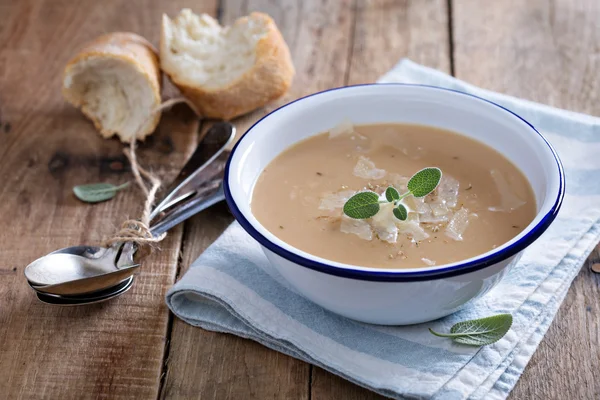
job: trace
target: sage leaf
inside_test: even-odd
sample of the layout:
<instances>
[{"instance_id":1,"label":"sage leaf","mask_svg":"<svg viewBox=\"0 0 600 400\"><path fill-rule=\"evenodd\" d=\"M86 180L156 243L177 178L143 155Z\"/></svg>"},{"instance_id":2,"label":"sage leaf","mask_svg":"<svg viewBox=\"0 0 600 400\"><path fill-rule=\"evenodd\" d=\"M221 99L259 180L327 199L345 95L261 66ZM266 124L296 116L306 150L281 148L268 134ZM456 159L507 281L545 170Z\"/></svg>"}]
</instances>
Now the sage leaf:
<instances>
[{"instance_id":1,"label":"sage leaf","mask_svg":"<svg viewBox=\"0 0 600 400\"><path fill-rule=\"evenodd\" d=\"M369 218L377 214L380 210L378 194L371 191L364 191L366 192L361 192L354 195L344 204L343 210L344 214L353 219L364 219Z\"/></svg>"},{"instance_id":2,"label":"sage leaf","mask_svg":"<svg viewBox=\"0 0 600 400\"><path fill-rule=\"evenodd\" d=\"M396 208L393 209L393 213L396 218L402 221L406 220L408 216L408 212L406 208L403 204L398 204Z\"/></svg>"},{"instance_id":3,"label":"sage leaf","mask_svg":"<svg viewBox=\"0 0 600 400\"><path fill-rule=\"evenodd\" d=\"M379 200L379 195L371 191L359 192L346 201L343 208L343 213L349 217L356 219L366 219L374 216L380 211L380 203L394 203L393 213L396 218L402 221L406 220L408 216L408 211L405 206L401 204L401 200L411 195L415 197L424 197L437 188L442 176L442 172L439 168L433 167L429 167L419 171L412 176L407 185L408 191L401 195L393 186L388 186L385 191L385 196L386 200Z\"/></svg>"},{"instance_id":4,"label":"sage leaf","mask_svg":"<svg viewBox=\"0 0 600 400\"><path fill-rule=\"evenodd\" d=\"M386 189L385 194L385 196L388 202L393 202L400 199L400 195L399 193L394 187L390 186Z\"/></svg>"},{"instance_id":5,"label":"sage leaf","mask_svg":"<svg viewBox=\"0 0 600 400\"><path fill-rule=\"evenodd\" d=\"M478 319L460 322L452 326L450 333L446 334L442 333L438 333L429 328L429 331L433 334L440 337L448 337L459 343L474 346L482 346L492 344L499 340L507 333L511 326L513 319L511 314L499 314L494 316Z\"/></svg>"},{"instance_id":6,"label":"sage leaf","mask_svg":"<svg viewBox=\"0 0 600 400\"><path fill-rule=\"evenodd\" d=\"M119 190L126 188L129 184L128 181L127 183L117 186L107 183L103 183L89 184L76 186L72 189L75 196L82 201L89 203L95 203L105 201L113 198Z\"/></svg>"},{"instance_id":7,"label":"sage leaf","mask_svg":"<svg viewBox=\"0 0 600 400\"><path fill-rule=\"evenodd\" d=\"M407 185L407 188L413 196L418 198L426 196L434 190L438 185L442 176L442 172L439 168L433 167L429 167L421 170L412 176Z\"/></svg>"}]
</instances>

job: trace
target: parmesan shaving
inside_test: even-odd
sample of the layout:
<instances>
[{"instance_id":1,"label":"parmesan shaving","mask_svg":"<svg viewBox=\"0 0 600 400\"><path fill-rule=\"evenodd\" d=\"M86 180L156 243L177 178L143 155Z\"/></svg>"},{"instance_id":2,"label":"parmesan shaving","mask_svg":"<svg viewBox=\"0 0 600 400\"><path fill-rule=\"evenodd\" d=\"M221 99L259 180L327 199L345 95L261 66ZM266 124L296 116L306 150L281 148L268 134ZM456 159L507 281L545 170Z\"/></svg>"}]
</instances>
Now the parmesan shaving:
<instances>
[{"instance_id":1,"label":"parmesan shaving","mask_svg":"<svg viewBox=\"0 0 600 400\"><path fill-rule=\"evenodd\" d=\"M385 176L386 172L385 170L376 168L374 163L369 159L361 155L354 169L353 174L358 177L365 179L376 180L381 179Z\"/></svg>"},{"instance_id":2,"label":"parmesan shaving","mask_svg":"<svg viewBox=\"0 0 600 400\"><path fill-rule=\"evenodd\" d=\"M490 172L490 173L495 183L501 198L501 202L500 206L496 207L489 207L489 210L495 212L509 212L514 210L524 205L526 202L519 198L511 189L509 184L505 178L500 171L493 169Z\"/></svg>"},{"instance_id":3,"label":"parmesan shaving","mask_svg":"<svg viewBox=\"0 0 600 400\"><path fill-rule=\"evenodd\" d=\"M419 222L426 223L439 223L448 221L452 213L445 204L435 203L426 203L424 198L417 198L410 196L404 202L412 207L419 215Z\"/></svg>"},{"instance_id":4,"label":"parmesan shaving","mask_svg":"<svg viewBox=\"0 0 600 400\"><path fill-rule=\"evenodd\" d=\"M394 205L392 203L382 204L379 212L371 218L371 224L374 231L378 238L389 243L396 243L398 236L398 229L395 222L396 219L393 214Z\"/></svg>"},{"instance_id":5,"label":"parmesan shaving","mask_svg":"<svg viewBox=\"0 0 600 400\"><path fill-rule=\"evenodd\" d=\"M454 215L447 225L445 232L446 235L456 241L463 241L463 234L467 227L469 223L469 210L463 207L457 212Z\"/></svg>"},{"instance_id":6,"label":"parmesan shaving","mask_svg":"<svg viewBox=\"0 0 600 400\"><path fill-rule=\"evenodd\" d=\"M409 180L409 177L406 177L395 173L392 173L388 174L388 182L393 186L400 192L405 192L407 189L407 184Z\"/></svg>"},{"instance_id":7,"label":"parmesan shaving","mask_svg":"<svg viewBox=\"0 0 600 400\"><path fill-rule=\"evenodd\" d=\"M396 224L398 228L399 233L405 234L409 237L414 241L419 241L427 239L429 236L425 230L419 225L419 217L414 213L410 213L407 220L405 221L396 220Z\"/></svg>"},{"instance_id":8,"label":"parmesan shaving","mask_svg":"<svg viewBox=\"0 0 600 400\"><path fill-rule=\"evenodd\" d=\"M354 126L350 120L346 119L345 119L329 131L329 139L332 139L344 134L350 134L354 133Z\"/></svg>"},{"instance_id":9,"label":"parmesan shaving","mask_svg":"<svg viewBox=\"0 0 600 400\"><path fill-rule=\"evenodd\" d=\"M351 190L342 190L344 191L326 193L321 199L319 206L319 210L326 210L331 211L343 208L346 201L356 193L355 191Z\"/></svg>"},{"instance_id":10,"label":"parmesan shaving","mask_svg":"<svg viewBox=\"0 0 600 400\"><path fill-rule=\"evenodd\" d=\"M458 201L459 183L456 179L448 175L444 174L441 179L439 184L435 192L436 194L434 198L434 201L445 205L450 208L456 207Z\"/></svg>"},{"instance_id":11,"label":"parmesan shaving","mask_svg":"<svg viewBox=\"0 0 600 400\"><path fill-rule=\"evenodd\" d=\"M341 232L345 233L354 234L360 238L366 240L372 240L373 236L373 232L371 226L366 220L362 219L354 219L349 217L342 214L340 228Z\"/></svg>"}]
</instances>

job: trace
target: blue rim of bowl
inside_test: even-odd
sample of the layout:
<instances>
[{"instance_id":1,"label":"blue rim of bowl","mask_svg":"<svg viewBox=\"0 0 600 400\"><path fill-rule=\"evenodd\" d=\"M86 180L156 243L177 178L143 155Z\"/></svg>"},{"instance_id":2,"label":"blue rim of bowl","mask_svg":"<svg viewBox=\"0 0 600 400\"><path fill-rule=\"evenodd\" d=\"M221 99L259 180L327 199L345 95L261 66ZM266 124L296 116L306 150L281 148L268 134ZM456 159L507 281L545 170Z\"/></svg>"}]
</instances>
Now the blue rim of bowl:
<instances>
[{"instance_id":1,"label":"blue rim of bowl","mask_svg":"<svg viewBox=\"0 0 600 400\"><path fill-rule=\"evenodd\" d=\"M226 202L230 210L242 228L263 246L272 252L298 265L327 274L352 279L371 281L396 282L426 281L452 277L480 270L503 261L525 249L543 234L556 217L563 201L565 189L565 180L563 166L555 150L540 132L530 123L512 111L496 103L472 94L456 90L431 85L398 83L370 83L334 88L311 94L288 103L276 109L263 117L253 124L236 143L226 164L223 183ZM332 91L343 90L351 88L377 85L396 86L423 87L452 92L478 99L504 110L524 122L539 135L549 148L556 162L559 174L559 189L555 202L547 214L519 240L507 247L503 248L484 257L478 258L468 262L434 270L404 272L400 270L385 271L377 270L359 270L331 265L304 257L283 248L272 242L253 227L237 206L231 194L229 183L229 175L231 161L238 147L248 133L264 119L290 105L308 98Z\"/></svg>"}]
</instances>

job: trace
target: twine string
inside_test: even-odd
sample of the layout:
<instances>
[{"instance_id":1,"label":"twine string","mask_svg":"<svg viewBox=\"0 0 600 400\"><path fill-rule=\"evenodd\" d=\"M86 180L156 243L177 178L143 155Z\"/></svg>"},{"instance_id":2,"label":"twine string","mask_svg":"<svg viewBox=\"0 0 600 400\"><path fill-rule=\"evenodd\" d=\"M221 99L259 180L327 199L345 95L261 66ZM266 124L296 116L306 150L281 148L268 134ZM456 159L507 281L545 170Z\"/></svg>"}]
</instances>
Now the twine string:
<instances>
[{"instance_id":1,"label":"twine string","mask_svg":"<svg viewBox=\"0 0 600 400\"><path fill-rule=\"evenodd\" d=\"M109 247L117 243L121 243L132 242L141 250L151 251L155 245L166 237L166 232L157 236L153 235L150 228L150 216L156 199L156 195L162 184L161 180L154 174L140 165L137 159L136 152L136 141L137 135L150 120L158 113L177 104L185 103L198 115L200 115L194 104L184 97L178 97L165 101L151 111L148 116L140 125L136 132L135 136L130 143L129 147L122 150L130 163L132 172L138 186L142 191L146 198L144 202L143 212L139 219L129 219L123 222L119 230L111 237L105 241L104 246Z\"/></svg>"}]
</instances>

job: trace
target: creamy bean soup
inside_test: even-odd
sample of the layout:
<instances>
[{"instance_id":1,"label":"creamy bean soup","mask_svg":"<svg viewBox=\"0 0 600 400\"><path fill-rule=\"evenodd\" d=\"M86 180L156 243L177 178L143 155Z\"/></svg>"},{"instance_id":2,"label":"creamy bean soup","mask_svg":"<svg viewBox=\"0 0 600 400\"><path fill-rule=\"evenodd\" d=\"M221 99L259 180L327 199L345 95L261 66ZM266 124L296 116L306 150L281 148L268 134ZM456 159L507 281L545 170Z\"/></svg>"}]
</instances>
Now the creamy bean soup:
<instances>
[{"instance_id":1,"label":"creamy bean soup","mask_svg":"<svg viewBox=\"0 0 600 400\"><path fill-rule=\"evenodd\" d=\"M365 267L384 268L404 268L427 267L460 261L490 251L515 237L533 220L536 211L534 194L526 178L511 162L487 145L452 132L420 125L386 124L355 126L349 123L343 123L330 131L309 138L289 148L272 161L261 174L254 188L251 204L253 215L273 234L296 248L322 258ZM358 192L369 190L379 194L384 201L386 188L393 186L401 194L407 191L408 178L425 167L438 167L442 172L440 183L433 192L421 199L410 196L401 201L409 212L404 222L393 216L393 204L382 201L380 210L375 216L365 219L352 219L342 212L346 201Z\"/></svg>"}]
</instances>

